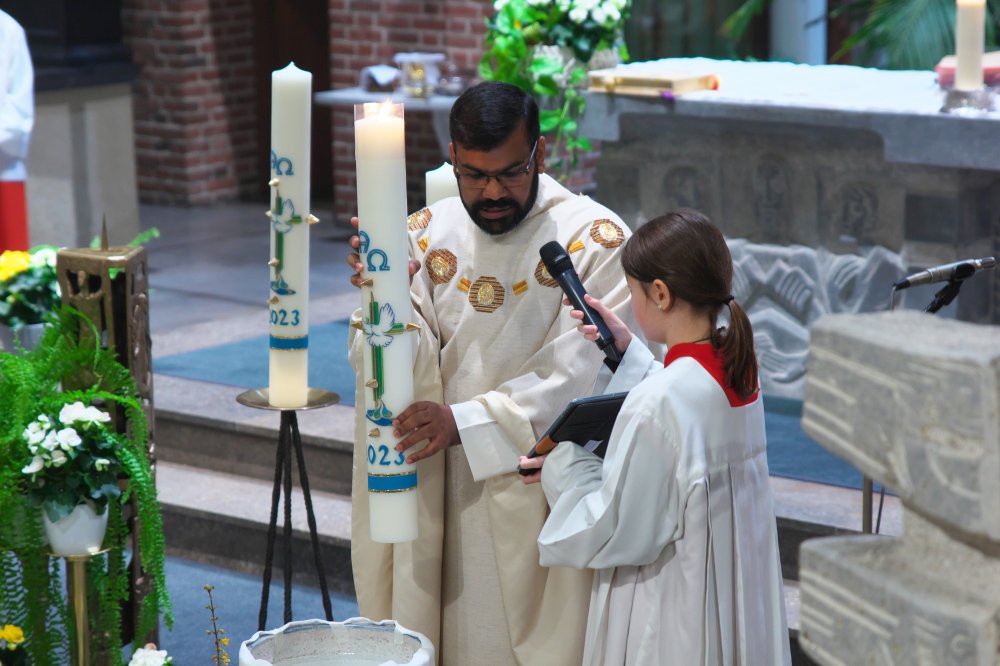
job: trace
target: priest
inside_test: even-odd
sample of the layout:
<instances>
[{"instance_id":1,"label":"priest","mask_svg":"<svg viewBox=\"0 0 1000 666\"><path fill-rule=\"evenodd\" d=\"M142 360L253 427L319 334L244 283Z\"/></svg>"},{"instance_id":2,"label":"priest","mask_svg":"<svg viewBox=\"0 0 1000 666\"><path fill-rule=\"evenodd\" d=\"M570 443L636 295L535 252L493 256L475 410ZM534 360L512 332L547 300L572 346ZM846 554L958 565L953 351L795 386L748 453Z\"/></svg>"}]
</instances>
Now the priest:
<instances>
[{"instance_id":1,"label":"priest","mask_svg":"<svg viewBox=\"0 0 1000 666\"><path fill-rule=\"evenodd\" d=\"M356 410L353 500L352 561L360 612L373 619L391 618L430 637L443 664L580 664L591 580L586 570L540 567L537 538L547 512L545 497L536 486L521 485L516 470L519 459L571 399L589 391L604 355L580 336L562 303L563 293L540 260L538 248L554 239L566 248L586 289L625 317L629 293L620 272L620 248L630 231L617 215L589 198L573 194L545 173L546 141L540 134L538 109L533 99L515 86L489 81L467 90L454 104L450 118L450 154L460 193L409 216L411 292L419 334L414 371L415 403L399 414L393 425L402 452L418 466L419 536L416 541L392 545L373 543L368 528L364 409ZM362 366L363 337L353 330L349 354L357 375L357 405L363 405ZM348 259L358 286L362 265L356 251Z\"/></svg>"}]
</instances>

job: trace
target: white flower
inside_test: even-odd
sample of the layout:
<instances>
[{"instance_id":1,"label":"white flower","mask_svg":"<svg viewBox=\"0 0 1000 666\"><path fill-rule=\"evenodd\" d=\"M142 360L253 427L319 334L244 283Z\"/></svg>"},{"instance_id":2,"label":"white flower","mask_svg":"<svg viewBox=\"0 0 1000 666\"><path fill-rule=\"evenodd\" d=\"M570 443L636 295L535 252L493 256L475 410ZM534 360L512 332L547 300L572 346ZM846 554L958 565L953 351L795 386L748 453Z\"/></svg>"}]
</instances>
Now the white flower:
<instances>
[{"instance_id":1,"label":"white flower","mask_svg":"<svg viewBox=\"0 0 1000 666\"><path fill-rule=\"evenodd\" d=\"M68 425L80 420L84 420L88 409L79 401L63 406L59 414L59 419L61 423Z\"/></svg>"},{"instance_id":2,"label":"white flower","mask_svg":"<svg viewBox=\"0 0 1000 666\"><path fill-rule=\"evenodd\" d=\"M494 10L497 12L501 11L509 2L509 0L495 0L494 5Z\"/></svg>"},{"instance_id":3,"label":"white flower","mask_svg":"<svg viewBox=\"0 0 1000 666\"><path fill-rule=\"evenodd\" d=\"M568 17L569 15L570 20L578 24L581 24L585 22L588 16L588 10L578 6L574 6L569 12Z\"/></svg>"},{"instance_id":4,"label":"white flower","mask_svg":"<svg viewBox=\"0 0 1000 666\"><path fill-rule=\"evenodd\" d=\"M604 24L607 17L607 12L603 7L599 6L591 10L591 15L594 21L602 26Z\"/></svg>"},{"instance_id":5,"label":"white flower","mask_svg":"<svg viewBox=\"0 0 1000 666\"><path fill-rule=\"evenodd\" d=\"M59 443L59 445L64 451L68 451L72 448L78 447L82 443L82 439L74 428L64 428L56 433L56 438Z\"/></svg>"},{"instance_id":6,"label":"white flower","mask_svg":"<svg viewBox=\"0 0 1000 666\"><path fill-rule=\"evenodd\" d=\"M572 0L558 0L557 3L558 7L561 11L566 12L570 9L572 4Z\"/></svg>"},{"instance_id":7,"label":"white flower","mask_svg":"<svg viewBox=\"0 0 1000 666\"><path fill-rule=\"evenodd\" d=\"M629 0L611 0L611 4L620 12L625 10Z\"/></svg>"},{"instance_id":8,"label":"white flower","mask_svg":"<svg viewBox=\"0 0 1000 666\"><path fill-rule=\"evenodd\" d=\"M51 430L46 435L44 439L41 443L41 446L45 449L50 452L57 450L59 447L59 443L57 439L57 435L55 431Z\"/></svg>"},{"instance_id":9,"label":"white flower","mask_svg":"<svg viewBox=\"0 0 1000 666\"><path fill-rule=\"evenodd\" d=\"M55 250L50 248L42 248L31 254L30 263L31 268L51 267L55 267L57 254Z\"/></svg>"},{"instance_id":10,"label":"white flower","mask_svg":"<svg viewBox=\"0 0 1000 666\"><path fill-rule=\"evenodd\" d=\"M527 0L527 4L530 6L537 7L549 4L551 0Z\"/></svg>"},{"instance_id":11,"label":"white flower","mask_svg":"<svg viewBox=\"0 0 1000 666\"><path fill-rule=\"evenodd\" d=\"M620 21L622 17L621 12L618 8L613 5L605 7L605 11L607 12L608 20L607 25L610 26L616 24Z\"/></svg>"},{"instance_id":12,"label":"white flower","mask_svg":"<svg viewBox=\"0 0 1000 666\"><path fill-rule=\"evenodd\" d=\"M51 457L51 466L56 467L60 467L68 461L68 458L65 453L61 450L57 450L53 451Z\"/></svg>"},{"instance_id":13,"label":"white flower","mask_svg":"<svg viewBox=\"0 0 1000 666\"><path fill-rule=\"evenodd\" d=\"M97 458L94 462L94 466L97 471L104 471L110 466L111 462L109 459L103 458Z\"/></svg>"},{"instance_id":14,"label":"white flower","mask_svg":"<svg viewBox=\"0 0 1000 666\"><path fill-rule=\"evenodd\" d=\"M49 426L47 416L45 424L39 419L29 424L22 434L23 438L27 441L29 445L37 445L43 441L48 431Z\"/></svg>"},{"instance_id":15,"label":"white flower","mask_svg":"<svg viewBox=\"0 0 1000 666\"><path fill-rule=\"evenodd\" d=\"M22 469L22 473L27 474L34 474L40 471L44 468L44 460L40 456L36 455L29 464Z\"/></svg>"},{"instance_id":16,"label":"white flower","mask_svg":"<svg viewBox=\"0 0 1000 666\"><path fill-rule=\"evenodd\" d=\"M166 650L157 650L154 648L139 648L134 652L128 666L163 666L168 663L167 660L168 658Z\"/></svg>"}]
</instances>

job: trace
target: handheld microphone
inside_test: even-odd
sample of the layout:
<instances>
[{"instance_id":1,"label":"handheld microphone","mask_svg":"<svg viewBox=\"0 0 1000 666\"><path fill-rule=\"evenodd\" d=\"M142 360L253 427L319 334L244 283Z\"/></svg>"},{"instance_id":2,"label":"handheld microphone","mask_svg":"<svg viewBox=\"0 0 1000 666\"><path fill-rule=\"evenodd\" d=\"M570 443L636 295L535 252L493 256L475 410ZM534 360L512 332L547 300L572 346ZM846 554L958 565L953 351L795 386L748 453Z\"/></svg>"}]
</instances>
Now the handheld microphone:
<instances>
[{"instance_id":1,"label":"handheld microphone","mask_svg":"<svg viewBox=\"0 0 1000 666\"><path fill-rule=\"evenodd\" d=\"M597 312L585 303L584 296L586 291L567 253L558 241L551 241L540 248L541 259L552 278L557 281L575 309L582 311L584 315L584 324L596 325L598 333L597 345L605 354L609 361L616 364L620 362L622 357L615 346L613 336L606 324Z\"/></svg>"},{"instance_id":2,"label":"handheld microphone","mask_svg":"<svg viewBox=\"0 0 1000 666\"><path fill-rule=\"evenodd\" d=\"M893 285L896 290L900 290L919 285L949 280L964 280L980 270L986 270L996 267L997 261L995 257L986 257L978 259L970 259L929 268L909 276Z\"/></svg>"}]
</instances>

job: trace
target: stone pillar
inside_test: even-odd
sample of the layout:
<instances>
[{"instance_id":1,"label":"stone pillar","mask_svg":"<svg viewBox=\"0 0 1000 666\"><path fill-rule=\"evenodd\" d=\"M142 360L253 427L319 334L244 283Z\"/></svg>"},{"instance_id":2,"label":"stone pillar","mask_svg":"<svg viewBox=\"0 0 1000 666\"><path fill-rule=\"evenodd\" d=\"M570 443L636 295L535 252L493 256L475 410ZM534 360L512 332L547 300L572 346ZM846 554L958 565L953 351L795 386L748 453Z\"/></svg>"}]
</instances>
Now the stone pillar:
<instances>
[{"instance_id":1,"label":"stone pillar","mask_svg":"<svg viewBox=\"0 0 1000 666\"><path fill-rule=\"evenodd\" d=\"M799 643L820 664L993 665L1000 650L1000 427L1000 328L953 321L913 312L839 316L823 318L813 327L802 429L810 436L897 494L904 505L904 536L833 537L804 543L800 555L801 624Z\"/></svg>"}]
</instances>

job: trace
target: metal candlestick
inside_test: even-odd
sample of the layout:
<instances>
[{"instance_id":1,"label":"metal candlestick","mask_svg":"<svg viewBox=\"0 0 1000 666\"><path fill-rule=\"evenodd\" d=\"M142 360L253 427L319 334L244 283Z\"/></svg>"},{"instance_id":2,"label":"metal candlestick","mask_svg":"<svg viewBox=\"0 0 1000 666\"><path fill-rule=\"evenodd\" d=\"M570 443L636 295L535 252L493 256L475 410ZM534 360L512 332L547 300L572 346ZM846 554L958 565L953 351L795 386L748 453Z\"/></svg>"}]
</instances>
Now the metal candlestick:
<instances>
[{"instance_id":1,"label":"metal candlestick","mask_svg":"<svg viewBox=\"0 0 1000 666\"><path fill-rule=\"evenodd\" d=\"M269 403L268 388L247 390L236 397L238 403L252 408L277 411L281 413L278 445L276 453L274 478L258 622L258 630L265 630L273 561L278 508L281 491L284 485L283 573L284 585L284 623L292 622L291 600L292 570L291 470L293 449L296 456L313 553L319 581L326 620L333 621L332 608L322 561L315 518L296 412L326 407L339 402L339 394L322 389L308 388L306 405L294 408L276 407Z\"/></svg>"}]
</instances>

